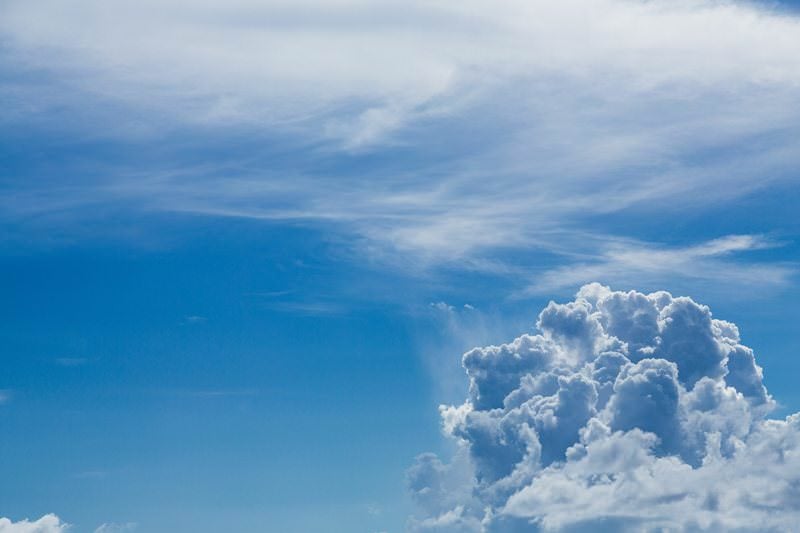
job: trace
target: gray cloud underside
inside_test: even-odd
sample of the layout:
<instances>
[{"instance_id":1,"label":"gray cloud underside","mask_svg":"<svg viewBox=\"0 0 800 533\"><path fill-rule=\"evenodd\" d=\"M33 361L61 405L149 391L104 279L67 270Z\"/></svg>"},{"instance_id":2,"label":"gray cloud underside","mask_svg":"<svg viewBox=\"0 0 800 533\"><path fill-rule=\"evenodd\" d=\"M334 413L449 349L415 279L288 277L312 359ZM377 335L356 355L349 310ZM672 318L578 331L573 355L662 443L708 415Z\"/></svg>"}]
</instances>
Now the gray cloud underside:
<instances>
[{"instance_id":1,"label":"gray cloud underside","mask_svg":"<svg viewBox=\"0 0 800 533\"><path fill-rule=\"evenodd\" d=\"M791 531L800 520L800 413L778 420L767 418L775 404L762 383L762 372L751 349L741 343L736 325L713 317L709 308L684 297L674 297L667 293L616 292L595 283L582 288L574 301L563 304L550 303L539 315L536 334L526 334L507 344L472 349L462 357L470 383L469 396L462 405L440 407L444 432L457 443L459 450L449 464L430 454L420 455L408 474L409 488L419 510L409 523L412 531L470 532L555 531Z\"/></svg>"}]
</instances>

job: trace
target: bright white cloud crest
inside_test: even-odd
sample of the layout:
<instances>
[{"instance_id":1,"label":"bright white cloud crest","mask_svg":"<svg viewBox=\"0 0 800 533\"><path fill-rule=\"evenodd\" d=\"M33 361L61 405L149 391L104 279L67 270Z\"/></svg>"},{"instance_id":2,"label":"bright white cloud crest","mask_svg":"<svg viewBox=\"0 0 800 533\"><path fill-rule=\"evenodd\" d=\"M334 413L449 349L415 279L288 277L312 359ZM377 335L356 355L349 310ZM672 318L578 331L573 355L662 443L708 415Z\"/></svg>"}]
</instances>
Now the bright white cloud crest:
<instances>
[{"instance_id":1,"label":"bright white cloud crest","mask_svg":"<svg viewBox=\"0 0 800 533\"><path fill-rule=\"evenodd\" d=\"M444 432L458 442L459 451L450 465L429 454L421 455L408 473L410 489L420 511L410 524L413 531L790 531L800 519L800 413L778 421L766 417L775 405L762 383L762 372L751 349L741 343L736 325L713 317L708 307L668 293L617 292L595 283L582 287L574 301L564 304L551 303L539 314L537 334L526 334L505 345L476 348L466 353L462 361L470 382L469 397L463 405L441 407Z\"/></svg>"},{"instance_id":2,"label":"bright white cloud crest","mask_svg":"<svg viewBox=\"0 0 800 533\"><path fill-rule=\"evenodd\" d=\"M35 521L25 520L14 522L7 518L0 517L0 533L65 533L69 530L69 526L63 522L54 514L47 514Z\"/></svg>"}]
</instances>

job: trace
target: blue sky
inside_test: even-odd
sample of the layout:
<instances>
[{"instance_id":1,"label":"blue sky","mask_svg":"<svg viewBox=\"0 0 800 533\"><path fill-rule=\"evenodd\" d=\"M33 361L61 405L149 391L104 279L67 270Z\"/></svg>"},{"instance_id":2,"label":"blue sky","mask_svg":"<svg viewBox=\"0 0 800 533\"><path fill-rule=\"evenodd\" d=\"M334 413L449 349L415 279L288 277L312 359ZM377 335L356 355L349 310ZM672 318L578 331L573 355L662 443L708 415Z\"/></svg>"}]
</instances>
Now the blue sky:
<instances>
[{"instance_id":1,"label":"blue sky","mask_svg":"<svg viewBox=\"0 0 800 533\"><path fill-rule=\"evenodd\" d=\"M458 458L459 445L442 434L438 405L463 403L469 384L460 354L534 330L538 313L551 300L569 302L581 286L594 280L618 290L667 291L709 305L715 316L738 324L743 343L754 349L779 419L798 410L797 268L800 141L800 25L796 2L539 2L255 2L77 2L8 0L0 8L0 514L15 522L54 513L74 531L263 531L398 532L407 529L416 501L407 489L407 471L421 451Z\"/></svg>"}]
</instances>

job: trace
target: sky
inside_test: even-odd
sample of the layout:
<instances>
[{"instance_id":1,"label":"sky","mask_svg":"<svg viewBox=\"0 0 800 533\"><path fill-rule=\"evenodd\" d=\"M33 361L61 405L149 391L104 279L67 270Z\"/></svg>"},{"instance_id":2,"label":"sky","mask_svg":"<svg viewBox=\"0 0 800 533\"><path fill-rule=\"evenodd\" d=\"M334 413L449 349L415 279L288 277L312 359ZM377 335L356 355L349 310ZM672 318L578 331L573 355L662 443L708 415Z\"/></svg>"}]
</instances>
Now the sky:
<instances>
[{"instance_id":1,"label":"sky","mask_svg":"<svg viewBox=\"0 0 800 533\"><path fill-rule=\"evenodd\" d=\"M800 3L792 1L642 0L539 1L187 0L6 0L0 3L0 513L0 533L218 532L643 531L787 530L800 519L796 501L800 462L798 302L800 114ZM742 492L717 490L741 479Z\"/></svg>"}]
</instances>

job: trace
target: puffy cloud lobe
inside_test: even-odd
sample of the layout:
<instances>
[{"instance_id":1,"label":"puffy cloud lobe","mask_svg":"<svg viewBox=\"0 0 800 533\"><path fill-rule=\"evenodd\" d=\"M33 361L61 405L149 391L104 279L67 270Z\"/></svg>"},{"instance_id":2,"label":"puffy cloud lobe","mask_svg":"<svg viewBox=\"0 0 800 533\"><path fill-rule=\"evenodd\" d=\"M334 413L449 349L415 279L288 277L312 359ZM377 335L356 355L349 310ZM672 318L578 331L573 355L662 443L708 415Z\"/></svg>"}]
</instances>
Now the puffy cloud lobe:
<instances>
[{"instance_id":1,"label":"puffy cloud lobe","mask_svg":"<svg viewBox=\"0 0 800 533\"><path fill-rule=\"evenodd\" d=\"M644 359L637 363L623 368L614 386L614 393L606 411L612 429L624 431L639 429L655 434L659 439L659 450L677 453L682 439L679 415L680 386L677 380L677 365L662 359Z\"/></svg>"},{"instance_id":2,"label":"puffy cloud lobe","mask_svg":"<svg viewBox=\"0 0 800 533\"><path fill-rule=\"evenodd\" d=\"M767 403L769 400L767 392L762 381L762 369L756 364L754 355L751 349L740 345L732 347L728 354L727 366L728 372L725 378L726 383L740 392L754 403L759 405Z\"/></svg>"},{"instance_id":3,"label":"puffy cloud lobe","mask_svg":"<svg viewBox=\"0 0 800 533\"><path fill-rule=\"evenodd\" d=\"M17 522L13 522L7 518L0 518L0 533L66 533L69 526L63 522L55 514L47 514L37 520L32 522L26 519Z\"/></svg>"},{"instance_id":4,"label":"puffy cloud lobe","mask_svg":"<svg viewBox=\"0 0 800 533\"><path fill-rule=\"evenodd\" d=\"M717 378L725 374L724 360L725 353L719 342L719 332L712 327L711 313L707 307L698 305L689 298L676 298L661 311L659 318L659 344L655 355L678 364L679 377L682 383L689 387L705 376Z\"/></svg>"},{"instance_id":5,"label":"puffy cloud lobe","mask_svg":"<svg viewBox=\"0 0 800 533\"><path fill-rule=\"evenodd\" d=\"M742 344L736 325L713 317L709 308L684 297L675 297L663 291L649 294L614 291L597 283L582 287L574 301L564 304L550 303L538 317L538 334L524 335L508 344L473 349L464 355L463 364L470 382L470 393L463 405L441 407L444 432L457 441L459 451L449 465L430 454L421 455L409 472L409 486L420 511L409 523L413 531L764 531L790 531L800 519L800 413L779 421L766 418L774 404L765 387L753 351Z\"/></svg>"},{"instance_id":6,"label":"puffy cloud lobe","mask_svg":"<svg viewBox=\"0 0 800 533\"><path fill-rule=\"evenodd\" d=\"M609 335L616 336L623 336L627 339L629 350L634 358L644 356L642 350L647 348L658 334L658 323L659 309L654 301L642 294L633 292L627 293L607 293L604 298L598 299L596 303L601 310L599 317Z\"/></svg>"},{"instance_id":7,"label":"puffy cloud lobe","mask_svg":"<svg viewBox=\"0 0 800 533\"><path fill-rule=\"evenodd\" d=\"M598 345L603 345L605 340L602 328L597 319L591 312L591 307L587 302L580 300L563 305L558 305L552 302L542 311L537 322L537 326L547 338L554 339L565 355L580 359L580 358L595 351Z\"/></svg>"},{"instance_id":8,"label":"puffy cloud lobe","mask_svg":"<svg viewBox=\"0 0 800 533\"><path fill-rule=\"evenodd\" d=\"M463 363L470 378L470 400L478 409L501 407L506 395L518 388L520 379L524 376L537 374L552 367L554 349L543 337L524 335L508 344L473 349L464 355Z\"/></svg>"}]
</instances>

